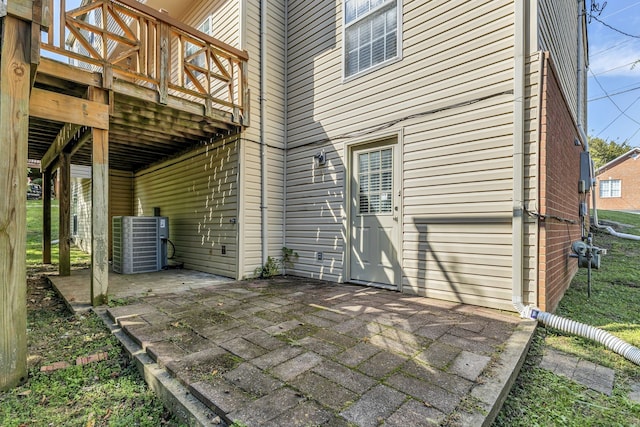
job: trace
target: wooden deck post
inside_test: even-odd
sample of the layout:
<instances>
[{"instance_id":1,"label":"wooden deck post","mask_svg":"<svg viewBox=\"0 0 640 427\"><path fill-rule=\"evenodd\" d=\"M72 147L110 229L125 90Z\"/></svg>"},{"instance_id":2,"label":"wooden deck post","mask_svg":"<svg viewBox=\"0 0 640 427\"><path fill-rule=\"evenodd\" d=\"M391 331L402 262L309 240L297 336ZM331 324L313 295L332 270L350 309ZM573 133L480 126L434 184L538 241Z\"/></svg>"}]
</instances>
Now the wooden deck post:
<instances>
[{"instance_id":1,"label":"wooden deck post","mask_svg":"<svg viewBox=\"0 0 640 427\"><path fill-rule=\"evenodd\" d=\"M108 303L109 239L109 160L108 131L93 127L92 132L92 218L91 224L92 228L91 281L91 300L93 307ZM108 92L90 86L88 99L109 104Z\"/></svg>"},{"instance_id":2,"label":"wooden deck post","mask_svg":"<svg viewBox=\"0 0 640 427\"><path fill-rule=\"evenodd\" d=\"M71 220L70 211L71 163L71 157L69 153L62 152L59 157L59 169L58 173L59 179L59 190L58 194L59 208L59 276L69 276L71 267L70 254L70 242L71 236L70 224Z\"/></svg>"},{"instance_id":3,"label":"wooden deck post","mask_svg":"<svg viewBox=\"0 0 640 427\"><path fill-rule=\"evenodd\" d=\"M42 186L43 216L42 229L43 233L42 250L43 258L42 260L43 264L51 264L51 208L51 169L46 169L43 171Z\"/></svg>"},{"instance_id":4,"label":"wooden deck post","mask_svg":"<svg viewBox=\"0 0 640 427\"><path fill-rule=\"evenodd\" d=\"M3 18L1 41L0 68L0 192L2 199L0 206L0 391L11 389L27 379L26 296L26 209L29 100L31 69L30 61L31 45L31 24L10 14ZM15 1L11 4L14 9L20 6L31 7L31 1Z\"/></svg>"}]
</instances>

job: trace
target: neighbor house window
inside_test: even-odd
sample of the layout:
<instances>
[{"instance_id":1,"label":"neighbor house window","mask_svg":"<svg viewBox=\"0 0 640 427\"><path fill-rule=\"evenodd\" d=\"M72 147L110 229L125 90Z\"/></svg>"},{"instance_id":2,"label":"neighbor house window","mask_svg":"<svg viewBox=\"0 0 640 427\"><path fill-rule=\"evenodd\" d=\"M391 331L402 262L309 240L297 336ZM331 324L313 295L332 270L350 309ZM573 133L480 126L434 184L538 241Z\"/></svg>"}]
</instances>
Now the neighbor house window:
<instances>
[{"instance_id":1,"label":"neighbor house window","mask_svg":"<svg viewBox=\"0 0 640 427\"><path fill-rule=\"evenodd\" d=\"M349 77L373 68L400 56L400 17L399 4L401 0L344 0L344 7L344 49L345 77Z\"/></svg>"},{"instance_id":2,"label":"neighbor house window","mask_svg":"<svg viewBox=\"0 0 640 427\"><path fill-rule=\"evenodd\" d=\"M621 180L600 180L600 198L606 198L621 197Z\"/></svg>"}]
</instances>

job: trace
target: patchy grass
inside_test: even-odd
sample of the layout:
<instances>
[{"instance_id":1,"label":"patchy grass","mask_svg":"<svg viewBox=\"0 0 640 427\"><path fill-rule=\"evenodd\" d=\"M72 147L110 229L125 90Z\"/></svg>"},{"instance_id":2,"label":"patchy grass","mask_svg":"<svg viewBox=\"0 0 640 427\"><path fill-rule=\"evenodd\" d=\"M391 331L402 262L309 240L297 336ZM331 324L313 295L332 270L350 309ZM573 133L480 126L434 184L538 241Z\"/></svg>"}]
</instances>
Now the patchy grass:
<instances>
[{"instance_id":1,"label":"patchy grass","mask_svg":"<svg viewBox=\"0 0 640 427\"><path fill-rule=\"evenodd\" d=\"M540 326L537 331L534 342L521 372L495 423L496 426L521 426L542 425L585 426L640 425L640 405L629 400L630 382L640 382L640 367L595 342ZM558 307L556 314L603 329L635 346L640 346L640 317L638 313L640 298L640 242L616 238L598 230L594 237L595 245L606 248L609 253L602 259L601 269L593 271L591 299L587 298L587 279L585 270L579 271ZM547 346L614 369L616 373L613 393L610 397L591 390L579 384L540 368L539 364ZM599 211L599 216L602 220L618 223L612 225L619 231L640 235L640 215L616 212Z\"/></svg>"},{"instance_id":2,"label":"patchy grass","mask_svg":"<svg viewBox=\"0 0 640 427\"><path fill-rule=\"evenodd\" d=\"M80 316L72 315L44 278L39 277L28 280L28 332L29 378L25 384L5 393L0 393L0 425L5 426L148 426L179 425L148 388L135 367L123 352L119 344L96 315L92 313ZM80 366L74 364L78 357L87 356L105 351L109 359ZM57 362L68 362L71 366L51 372L41 372L40 368Z\"/></svg>"},{"instance_id":3,"label":"patchy grass","mask_svg":"<svg viewBox=\"0 0 640 427\"><path fill-rule=\"evenodd\" d=\"M43 200L27 200L27 268L31 271L40 269L44 267L42 263L42 224L43 212L42 208ZM71 250L71 264L75 267L85 267L89 265L90 261L90 256L72 245ZM59 226L59 206L57 200L52 200L51 214L52 228L51 234L53 240L58 240ZM52 244L51 251L52 251L51 258L52 263L57 265L59 257L59 248L58 244Z\"/></svg>"},{"instance_id":4,"label":"patchy grass","mask_svg":"<svg viewBox=\"0 0 640 427\"><path fill-rule=\"evenodd\" d=\"M27 208L27 265L30 275L27 281L27 294L28 379L25 384L7 392L0 392L0 425L9 427L28 426L178 426L178 421L171 415L148 387L117 341L94 313L77 316L70 312L41 273L56 266L42 266L42 200L29 200ZM88 266L89 256L72 247L71 259L72 267ZM80 366L75 365L76 359L103 352L107 353L107 359ZM52 202L52 235L56 240L58 232L58 202ZM40 368L64 361L69 367L49 372L41 372ZM58 246L52 245L52 261L57 264Z\"/></svg>"}]
</instances>

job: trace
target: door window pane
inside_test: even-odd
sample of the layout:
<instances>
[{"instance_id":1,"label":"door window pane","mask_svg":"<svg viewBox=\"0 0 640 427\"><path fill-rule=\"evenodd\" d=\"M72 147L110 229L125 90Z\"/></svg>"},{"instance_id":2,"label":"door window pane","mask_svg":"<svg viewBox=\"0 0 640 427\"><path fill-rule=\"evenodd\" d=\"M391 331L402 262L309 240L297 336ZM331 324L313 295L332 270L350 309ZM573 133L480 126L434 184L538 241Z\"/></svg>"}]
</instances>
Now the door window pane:
<instances>
[{"instance_id":1,"label":"door window pane","mask_svg":"<svg viewBox=\"0 0 640 427\"><path fill-rule=\"evenodd\" d=\"M358 157L358 201L359 205L358 212L361 214L388 214L392 213L392 208L393 172L392 168L393 162L392 153L392 149L388 148L370 151L366 153L360 153Z\"/></svg>"}]
</instances>

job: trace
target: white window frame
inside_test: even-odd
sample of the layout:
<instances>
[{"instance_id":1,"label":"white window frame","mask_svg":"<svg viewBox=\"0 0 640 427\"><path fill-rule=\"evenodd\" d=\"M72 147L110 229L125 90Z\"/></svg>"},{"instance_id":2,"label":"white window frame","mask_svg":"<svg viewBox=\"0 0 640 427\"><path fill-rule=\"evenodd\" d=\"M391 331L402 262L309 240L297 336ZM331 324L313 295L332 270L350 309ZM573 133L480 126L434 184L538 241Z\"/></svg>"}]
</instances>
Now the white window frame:
<instances>
[{"instance_id":1,"label":"white window frame","mask_svg":"<svg viewBox=\"0 0 640 427\"><path fill-rule=\"evenodd\" d=\"M599 194L600 198L622 198L621 185L621 179L609 179L607 180L600 180ZM616 184L617 188L614 188L614 183Z\"/></svg>"},{"instance_id":2,"label":"white window frame","mask_svg":"<svg viewBox=\"0 0 640 427\"><path fill-rule=\"evenodd\" d=\"M343 0L342 5L342 69L343 83L345 83L401 60L403 56L402 35L403 31L402 24L402 0L383 0L382 4L372 9L360 17L356 18L351 22L347 24L346 0ZM354 26L366 19L379 10L388 7L391 3L396 3L396 56L383 61L370 67L347 76L347 59L346 36L348 27Z\"/></svg>"}]
</instances>

